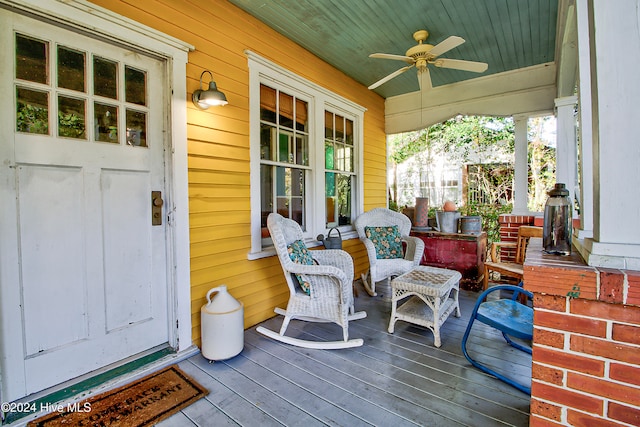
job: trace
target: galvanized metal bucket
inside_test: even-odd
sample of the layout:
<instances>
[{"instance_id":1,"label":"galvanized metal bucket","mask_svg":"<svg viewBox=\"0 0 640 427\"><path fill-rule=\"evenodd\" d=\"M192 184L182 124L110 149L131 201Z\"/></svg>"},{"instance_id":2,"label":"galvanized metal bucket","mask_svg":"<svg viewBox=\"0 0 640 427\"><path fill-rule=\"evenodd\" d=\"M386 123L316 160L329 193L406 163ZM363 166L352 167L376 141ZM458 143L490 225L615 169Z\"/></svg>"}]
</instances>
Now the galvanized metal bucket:
<instances>
[{"instance_id":1,"label":"galvanized metal bucket","mask_svg":"<svg viewBox=\"0 0 640 427\"><path fill-rule=\"evenodd\" d=\"M482 216L464 216L459 219L460 229L460 233L465 234L480 234L482 231Z\"/></svg>"},{"instance_id":2,"label":"galvanized metal bucket","mask_svg":"<svg viewBox=\"0 0 640 427\"><path fill-rule=\"evenodd\" d=\"M460 212L456 211L436 211L437 231L448 233L458 233L458 221L460 217Z\"/></svg>"}]
</instances>

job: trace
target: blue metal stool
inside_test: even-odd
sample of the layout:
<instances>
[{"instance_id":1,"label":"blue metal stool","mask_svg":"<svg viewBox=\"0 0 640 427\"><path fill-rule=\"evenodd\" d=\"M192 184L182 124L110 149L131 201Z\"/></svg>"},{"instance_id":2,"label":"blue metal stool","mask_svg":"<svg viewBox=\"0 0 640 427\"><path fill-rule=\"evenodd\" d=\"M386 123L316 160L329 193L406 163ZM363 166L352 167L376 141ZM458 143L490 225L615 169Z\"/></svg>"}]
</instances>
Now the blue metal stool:
<instances>
[{"instance_id":1,"label":"blue metal stool","mask_svg":"<svg viewBox=\"0 0 640 427\"><path fill-rule=\"evenodd\" d=\"M518 294L524 294L531 300L534 294L523 289L522 282L518 286L510 285L501 285L492 287L483 292L478 298L472 313L466 330L462 339L462 352L471 364L484 372L490 374L525 393L530 394L531 389L486 366L471 358L467 351L466 345L473 323L477 320L500 331L510 345L517 349L531 354L533 349L513 341L510 337L526 340L533 340L533 308L518 302ZM501 299L490 301L484 301L489 293L504 290L514 292L511 299Z\"/></svg>"}]
</instances>

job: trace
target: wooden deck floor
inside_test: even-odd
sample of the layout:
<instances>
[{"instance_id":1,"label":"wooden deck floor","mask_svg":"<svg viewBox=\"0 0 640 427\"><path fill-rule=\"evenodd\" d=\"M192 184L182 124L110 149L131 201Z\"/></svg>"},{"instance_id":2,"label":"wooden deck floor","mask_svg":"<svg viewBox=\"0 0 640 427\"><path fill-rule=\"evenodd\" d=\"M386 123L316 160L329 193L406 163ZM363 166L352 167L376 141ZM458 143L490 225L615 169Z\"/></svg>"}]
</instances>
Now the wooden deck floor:
<instances>
[{"instance_id":1,"label":"wooden deck floor","mask_svg":"<svg viewBox=\"0 0 640 427\"><path fill-rule=\"evenodd\" d=\"M294 347L270 340L251 328L245 332L245 346L241 354L227 361L210 363L200 355L185 360L178 365L210 391L209 395L158 425L162 427L181 426L314 426L318 425L347 426L371 425L382 426L527 426L529 419L529 396L473 368L462 355L460 345L477 293L460 291L462 318L449 317L441 329L442 347L433 347L433 334L427 329L398 321L393 335L387 332L390 309L389 288L380 287L378 297L369 297L360 287L355 309L367 311L367 318L351 322L349 328L350 338L364 338L364 345L353 349L333 350L311 350ZM468 346L479 359L496 360L495 364L503 369L511 369L520 380L530 381L531 357L509 347L499 334L483 326L474 326L475 337ZM287 334L333 341L341 337L341 330L334 324L313 324L293 320ZM266 327L278 331L282 320L281 315L262 323Z\"/></svg>"}]
</instances>

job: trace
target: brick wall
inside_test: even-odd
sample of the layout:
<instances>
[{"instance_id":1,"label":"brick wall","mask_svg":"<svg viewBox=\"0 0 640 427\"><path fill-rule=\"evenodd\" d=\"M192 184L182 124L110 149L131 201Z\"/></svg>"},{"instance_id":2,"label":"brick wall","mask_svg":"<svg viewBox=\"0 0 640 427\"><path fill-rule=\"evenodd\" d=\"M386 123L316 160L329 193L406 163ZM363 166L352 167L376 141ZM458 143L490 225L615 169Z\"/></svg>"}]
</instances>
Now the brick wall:
<instances>
[{"instance_id":1,"label":"brick wall","mask_svg":"<svg viewBox=\"0 0 640 427\"><path fill-rule=\"evenodd\" d=\"M526 215L520 215L504 214L499 216L500 236L500 241L507 242L517 242L518 228L523 225L533 225L535 217ZM515 259L515 248L502 248L500 251L500 260L507 262L513 262Z\"/></svg>"},{"instance_id":2,"label":"brick wall","mask_svg":"<svg viewBox=\"0 0 640 427\"><path fill-rule=\"evenodd\" d=\"M531 242L525 265L525 287L534 293L534 338L532 372L532 389L530 426L640 426L640 272L597 268L584 265L576 254L569 257L556 257L542 254L540 242Z\"/></svg>"}]
</instances>

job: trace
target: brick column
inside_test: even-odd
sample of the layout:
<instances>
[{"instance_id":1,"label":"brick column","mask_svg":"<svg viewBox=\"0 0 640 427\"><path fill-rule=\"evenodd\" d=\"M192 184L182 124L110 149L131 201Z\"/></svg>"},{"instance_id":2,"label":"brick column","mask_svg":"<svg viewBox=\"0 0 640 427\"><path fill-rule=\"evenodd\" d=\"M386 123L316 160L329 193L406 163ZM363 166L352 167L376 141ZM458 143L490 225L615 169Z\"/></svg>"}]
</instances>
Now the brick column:
<instances>
[{"instance_id":1,"label":"brick column","mask_svg":"<svg viewBox=\"0 0 640 427\"><path fill-rule=\"evenodd\" d=\"M525 215L504 214L499 216L500 234L500 241L507 242L517 242L518 228L523 225L533 225L535 216ZM513 262L515 259L515 254L516 250L513 248L502 248L500 254L500 258L502 261Z\"/></svg>"},{"instance_id":2,"label":"brick column","mask_svg":"<svg viewBox=\"0 0 640 427\"><path fill-rule=\"evenodd\" d=\"M532 386L530 426L615 426L640 425L640 272L587 266L577 254L566 257L542 254L541 239L532 239L528 249L525 265L525 287L534 293L534 329L532 371Z\"/></svg>"}]
</instances>

